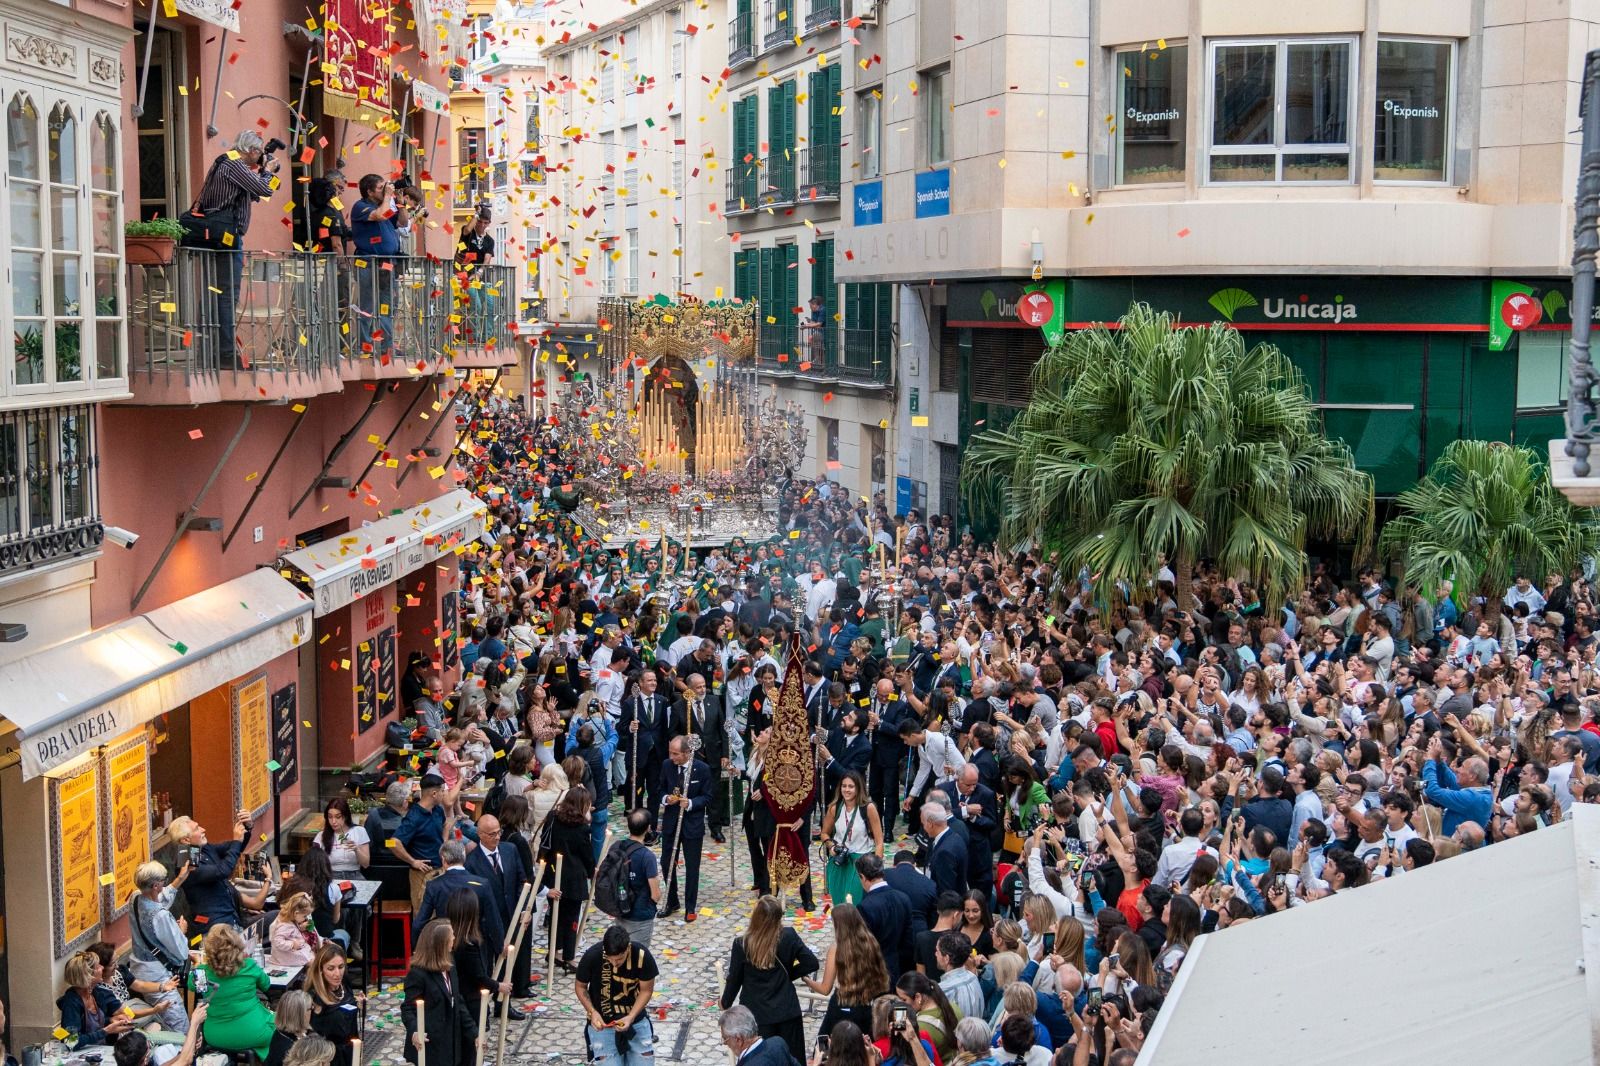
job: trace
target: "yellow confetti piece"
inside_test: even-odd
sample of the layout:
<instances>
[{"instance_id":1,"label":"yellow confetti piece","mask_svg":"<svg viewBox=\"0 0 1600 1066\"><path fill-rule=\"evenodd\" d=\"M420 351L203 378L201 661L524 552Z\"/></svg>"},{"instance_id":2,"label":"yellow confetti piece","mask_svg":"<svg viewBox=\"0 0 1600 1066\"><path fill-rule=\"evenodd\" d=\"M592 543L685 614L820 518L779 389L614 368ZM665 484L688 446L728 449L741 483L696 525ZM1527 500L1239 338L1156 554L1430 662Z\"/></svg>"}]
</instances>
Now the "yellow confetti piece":
<instances>
[{"instance_id":1,"label":"yellow confetti piece","mask_svg":"<svg viewBox=\"0 0 1600 1066\"><path fill-rule=\"evenodd\" d=\"M99 884L103 886L109 886L114 884L116 879L115 873L108 872L101 875L99 879Z\"/></svg>"},{"instance_id":2,"label":"yellow confetti piece","mask_svg":"<svg viewBox=\"0 0 1600 1066\"><path fill-rule=\"evenodd\" d=\"M914 415L911 419L913 427L927 427L929 424L929 416L923 415Z\"/></svg>"}]
</instances>

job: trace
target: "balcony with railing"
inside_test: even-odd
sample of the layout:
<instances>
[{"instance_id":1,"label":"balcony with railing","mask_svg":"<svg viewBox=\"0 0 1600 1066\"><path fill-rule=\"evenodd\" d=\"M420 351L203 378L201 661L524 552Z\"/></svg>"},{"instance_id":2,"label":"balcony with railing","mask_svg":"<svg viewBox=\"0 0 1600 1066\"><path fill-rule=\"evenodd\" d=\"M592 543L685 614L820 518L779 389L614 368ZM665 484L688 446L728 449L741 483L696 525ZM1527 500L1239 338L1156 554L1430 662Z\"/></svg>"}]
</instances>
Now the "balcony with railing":
<instances>
[{"instance_id":1,"label":"balcony with railing","mask_svg":"<svg viewBox=\"0 0 1600 1066\"><path fill-rule=\"evenodd\" d=\"M445 342L457 367L491 368L515 363L518 358L519 307L516 295L516 268L508 265L483 265L468 271L456 271L450 288L454 303L449 316Z\"/></svg>"},{"instance_id":2,"label":"balcony with railing","mask_svg":"<svg viewBox=\"0 0 1600 1066\"><path fill-rule=\"evenodd\" d=\"M755 18L753 13L746 12L732 16L729 23L729 66L735 68L754 60L756 54L755 45Z\"/></svg>"},{"instance_id":3,"label":"balcony with railing","mask_svg":"<svg viewBox=\"0 0 1600 1066\"><path fill-rule=\"evenodd\" d=\"M792 322L769 323L762 321L759 327L758 350L759 361L767 368L782 373L798 373L800 364L803 360L799 344L799 324Z\"/></svg>"},{"instance_id":4,"label":"balcony with railing","mask_svg":"<svg viewBox=\"0 0 1600 1066\"><path fill-rule=\"evenodd\" d=\"M795 0L770 0L764 5L763 36L763 50L773 49L793 41L801 32L795 17Z\"/></svg>"},{"instance_id":5,"label":"balcony with railing","mask_svg":"<svg viewBox=\"0 0 1600 1066\"><path fill-rule=\"evenodd\" d=\"M760 177L760 168L754 163L735 162L726 174L725 180L726 186L724 213L730 215L755 211L759 208L758 196Z\"/></svg>"},{"instance_id":6,"label":"balcony with railing","mask_svg":"<svg viewBox=\"0 0 1600 1066\"><path fill-rule=\"evenodd\" d=\"M342 322L339 340L346 380L375 380L410 377L436 368L452 315L452 264L418 256L385 257L353 255L338 260Z\"/></svg>"},{"instance_id":7,"label":"balcony with railing","mask_svg":"<svg viewBox=\"0 0 1600 1066\"><path fill-rule=\"evenodd\" d=\"M236 401L284 400L340 390L341 384L341 306L345 284L333 255L293 252L244 251L235 253L178 248L170 264L131 266L129 292L129 390L134 394L131 403L157 405Z\"/></svg>"},{"instance_id":8,"label":"balcony with railing","mask_svg":"<svg viewBox=\"0 0 1600 1066\"><path fill-rule=\"evenodd\" d=\"M893 335L889 331L878 329L847 329L843 330L843 344L840 357L831 370L839 378L863 383L886 384L892 380L894 349Z\"/></svg>"},{"instance_id":9,"label":"balcony with railing","mask_svg":"<svg viewBox=\"0 0 1600 1066\"><path fill-rule=\"evenodd\" d=\"M805 31L809 33L839 23L841 19L841 7L840 0L809 0L809 7L805 22Z\"/></svg>"},{"instance_id":10,"label":"balcony with railing","mask_svg":"<svg viewBox=\"0 0 1600 1066\"><path fill-rule=\"evenodd\" d=\"M85 404L42 409L0 411L0 579L98 552L105 536L99 513L97 486L98 453L94 432L95 415L92 405Z\"/></svg>"},{"instance_id":11,"label":"balcony with railing","mask_svg":"<svg viewBox=\"0 0 1600 1066\"><path fill-rule=\"evenodd\" d=\"M796 153L799 174L798 193L799 202L803 203L838 199L840 195L840 170L841 150L839 145L812 145Z\"/></svg>"},{"instance_id":12,"label":"balcony with railing","mask_svg":"<svg viewBox=\"0 0 1600 1066\"><path fill-rule=\"evenodd\" d=\"M765 159L764 174L759 181L759 207L793 204L796 200L796 180L797 176L796 155L793 149L768 155Z\"/></svg>"}]
</instances>

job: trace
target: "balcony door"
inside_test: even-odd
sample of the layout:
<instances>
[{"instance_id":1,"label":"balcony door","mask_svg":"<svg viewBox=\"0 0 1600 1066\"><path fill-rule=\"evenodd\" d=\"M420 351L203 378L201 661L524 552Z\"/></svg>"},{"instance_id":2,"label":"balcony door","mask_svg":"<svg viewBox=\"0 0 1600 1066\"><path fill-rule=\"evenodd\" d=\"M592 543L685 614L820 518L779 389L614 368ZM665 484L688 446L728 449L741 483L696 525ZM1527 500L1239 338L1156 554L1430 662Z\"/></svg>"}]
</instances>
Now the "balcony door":
<instances>
[{"instance_id":1,"label":"balcony door","mask_svg":"<svg viewBox=\"0 0 1600 1066\"><path fill-rule=\"evenodd\" d=\"M150 50L150 60L143 113L137 117L138 218L174 217L191 203L186 162L188 157L187 118L186 99L178 90L185 82L182 63L182 39L178 31L158 26ZM141 29L136 36L136 54L143 57L147 44L145 31Z\"/></svg>"}]
</instances>

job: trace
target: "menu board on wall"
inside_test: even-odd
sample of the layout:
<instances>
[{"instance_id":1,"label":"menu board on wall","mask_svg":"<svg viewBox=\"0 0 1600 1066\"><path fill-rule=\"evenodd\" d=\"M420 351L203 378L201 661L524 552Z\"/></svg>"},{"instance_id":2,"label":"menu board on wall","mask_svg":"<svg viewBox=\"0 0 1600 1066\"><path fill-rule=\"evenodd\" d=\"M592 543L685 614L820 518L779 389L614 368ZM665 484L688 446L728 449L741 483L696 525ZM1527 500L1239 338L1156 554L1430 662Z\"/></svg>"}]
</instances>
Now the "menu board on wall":
<instances>
[{"instance_id":1,"label":"menu board on wall","mask_svg":"<svg viewBox=\"0 0 1600 1066\"><path fill-rule=\"evenodd\" d=\"M134 873L150 856L149 779L148 749L142 734L137 741L119 750L113 750L106 761L109 792L109 828L108 837L112 871L115 877L109 914L114 917L121 914L135 888Z\"/></svg>"},{"instance_id":2,"label":"menu board on wall","mask_svg":"<svg viewBox=\"0 0 1600 1066\"><path fill-rule=\"evenodd\" d=\"M292 682L274 693L272 697L272 758L278 764L277 789L280 794L298 783L297 686Z\"/></svg>"},{"instance_id":3,"label":"menu board on wall","mask_svg":"<svg viewBox=\"0 0 1600 1066\"><path fill-rule=\"evenodd\" d=\"M268 686L265 673L232 688L233 740L235 759L235 800L238 807L248 810L254 816L264 812L271 800L271 771L266 767L271 758L271 738Z\"/></svg>"},{"instance_id":4,"label":"menu board on wall","mask_svg":"<svg viewBox=\"0 0 1600 1066\"><path fill-rule=\"evenodd\" d=\"M98 928L100 920L100 907L97 774L92 764L80 773L52 782L54 808L52 862L57 868L54 883L57 895L54 901L57 957L75 949Z\"/></svg>"},{"instance_id":5,"label":"menu board on wall","mask_svg":"<svg viewBox=\"0 0 1600 1066\"><path fill-rule=\"evenodd\" d=\"M380 719L386 718L393 713L397 705L396 680L397 676L396 645L397 628L392 626L377 635L376 640L377 657L376 661L378 696L378 715Z\"/></svg>"},{"instance_id":6,"label":"menu board on wall","mask_svg":"<svg viewBox=\"0 0 1600 1066\"><path fill-rule=\"evenodd\" d=\"M355 689L358 733L366 733L378 721L377 652L374 638L359 642L356 650Z\"/></svg>"},{"instance_id":7,"label":"menu board on wall","mask_svg":"<svg viewBox=\"0 0 1600 1066\"><path fill-rule=\"evenodd\" d=\"M457 631L459 623L459 590L452 590L444 594L441 603L441 624L440 633L441 661L446 669L454 667L459 662L459 650L457 642Z\"/></svg>"}]
</instances>

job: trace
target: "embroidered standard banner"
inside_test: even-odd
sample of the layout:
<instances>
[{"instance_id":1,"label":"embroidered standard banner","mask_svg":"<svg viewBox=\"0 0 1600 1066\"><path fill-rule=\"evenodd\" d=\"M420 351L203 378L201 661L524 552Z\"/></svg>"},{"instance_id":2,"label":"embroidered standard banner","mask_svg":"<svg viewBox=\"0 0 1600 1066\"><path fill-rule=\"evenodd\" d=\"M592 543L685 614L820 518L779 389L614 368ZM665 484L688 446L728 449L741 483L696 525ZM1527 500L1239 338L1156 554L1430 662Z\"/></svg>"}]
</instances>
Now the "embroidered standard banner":
<instances>
[{"instance_id":1,"label":"embroidered standard banner","mask_svg":"<svg viewBox=\"0 0 1600 1066\"><path fill-rule=\"evenodd\" d=\"M326 113L375 127L391 119L392 110L390 21L391 13L390 0L326 0L325 53L322 67Z\"/></svg>"},{"instance_id":2,"label":"embroidered standard banner","mask_svg":"<svg viewBox=\"0 0 1600 1066\"><path fill-rule=\"evenodd\" d=\"M804 659L801 650L800 638L796 635L791 644L787 669L774 712L765 761L766 801L778 826L769 865L773 885L785 889L797 889L809 875L809 852L805 832L784 827L805 818L814 797L815 787L814 756L803 692Z\"/></svg>"}]
</instances>

